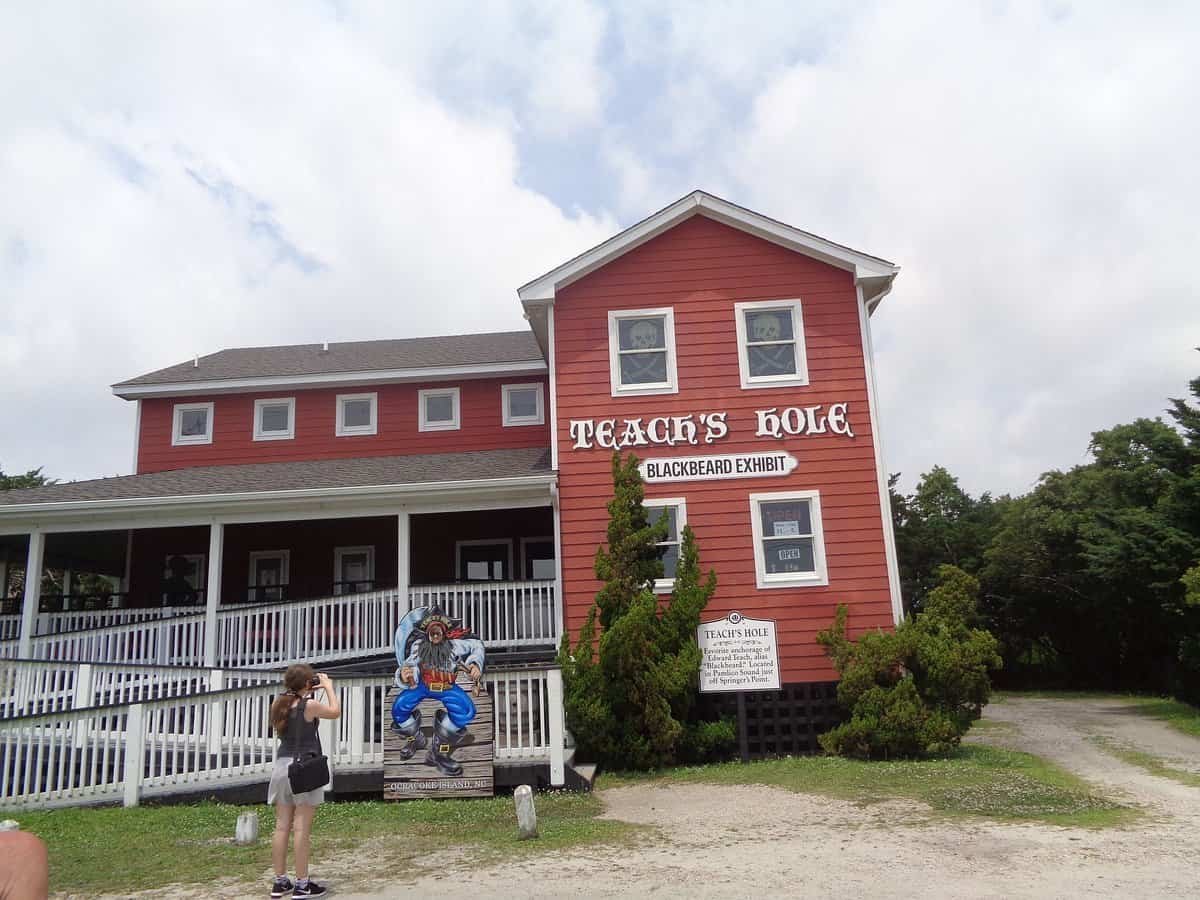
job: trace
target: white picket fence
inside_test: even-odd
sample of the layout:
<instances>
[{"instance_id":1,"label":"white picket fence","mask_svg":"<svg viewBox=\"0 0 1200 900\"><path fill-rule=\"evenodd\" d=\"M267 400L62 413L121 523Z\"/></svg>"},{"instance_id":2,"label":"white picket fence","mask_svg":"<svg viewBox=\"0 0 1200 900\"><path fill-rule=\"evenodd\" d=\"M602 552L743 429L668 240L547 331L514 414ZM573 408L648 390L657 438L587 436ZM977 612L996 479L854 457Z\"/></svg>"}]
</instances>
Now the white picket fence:
<instances>
[{"instance_id":1,"label":"white picket fence","mask_svg":"<svg viewBox=\"0 0 1200 900\"><path fill-rule=\"evenodd\" d=\"M0 807L36 808L113 803L135 805L142 799L267 781L273 763L276 743L268 724L268 710L275 693L262 685L6 718L0 722ZM485 683L495 702L494 758L497 764L513 761L548 761L553 786L565 782L565 762L561 672L555 668L545 667L486 674ZM344 708L340 720L321 722L322 740L332 771L382 771L388 680L377 678L349 678L335 684Z\"/></svg>"},{"instance_id":2,"label":"white picket fence","mask_svg":"<svg viewBox=\"0 0 1200 900\"><path fill-rule=\"evenodd\" d=\"M413 606L441 605L452 617L459 618L489 647L555 647L558 639L558 614L553 580L421 586L411 588L406 601L394 590L350 594L304 601L222 606L217 612L216 666L223 669L274 667L296 660L327 662L390 652L398 620ZM205 612L191 606L145 621L37 635L31 639L31 658L72 662L117 661L133 664L203 666L206 628ZM0 641L0 658L15 658L19 649L17 640Z\"/></svg>"},{"instance_id":3,"label":"white picket fence","mask_svg":"<svg viewBox=\"0 0 1200 900\"><path fill-rule=\"evenodd\" d=\"M131 703L275 681L279 677L276 673L260 670L224 670L179 666L157 666L108 663L64 663L41 660L0 660L0 716L6 718L94 706Z\"/></svg>"}]
</instances>

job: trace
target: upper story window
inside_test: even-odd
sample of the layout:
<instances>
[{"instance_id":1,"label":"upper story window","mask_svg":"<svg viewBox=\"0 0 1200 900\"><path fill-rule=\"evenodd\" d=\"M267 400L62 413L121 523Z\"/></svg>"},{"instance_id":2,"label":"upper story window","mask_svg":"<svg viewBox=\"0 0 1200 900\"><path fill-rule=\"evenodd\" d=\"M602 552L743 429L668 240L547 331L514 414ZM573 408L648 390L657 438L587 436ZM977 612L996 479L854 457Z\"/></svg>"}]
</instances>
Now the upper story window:
<instances>
[{"instance_id":1,"label":"upper story window","mask_svg":"<svg viewBox=\"0 0 1200 900\"><path fill-rule=\"evenodd\" d=\"M529 384L502 385L502 420L504 426L541 425L545 422L543 386L539 382Z\"/></svg>"},{"instance_id":2,"label":"upper story window","mask_svg":"<svg viewBox=\"0 0 1200 900\"><path fill-rule=\"evenodd\" d=\"M684 498L657 498L644 500L644 505L648 511L649 522L653 524L665 517L668 523L668 537L657 545L663 550L661 558L664 568L663 578L656 580L654 587L655 592L670 592L674 587L675 577L680 555L682 530L686 524L686 502Z\"/></svg>"},{"instance_id":3,"label":"upper story window","mask_svg":"<svg viewBox=\"0 0 1200 900\"><path fill-rule=\"evenodd\" d=\"M373 435L377 433L377 409L378 397L377 393L338 394L335 402L337 406L335 436Z\"/></svg>"},{"instance_id":4,"label":"upper story window","mask_svg":"<svg viewBox=\"0 0 1200 900\"><path fill-rule=\"evenodd\" d=\"M375 546L363 546L335 547L334 594L339 595L364 592L374 590Z\"/></svg>"},{"instance_id":5,"label":"upper story window","mask_svg":"<svg viewBox=\"0 0 1200 900\"><path fill-rule=\"evenodd\" d=\"M613 396L674 393L678 392L673 311L669 308L613 311L608 312L611 392Z\"/></svg>"},{"instance_id":6,"label":"upper story window","mask_svg":"<svg viewBox=\"0 0 1200 900\"><path fill-rule=\"evenodd\" d=\"M750 494L750 498L757 587L764 588L828 585L823 542L819 493L815 490Z\"/></svg>"},{"instance_id":7,"label":"upper story window","mask_svg":"<svg viewBox=\"0 0 1200 900\"><path fill-rule=\"evenodd\" d=\"M294 398L277 398L275 399L257 399L254 405L254 440L258 441L294 439L294 424L295 402Z\"/></svg>"},{"instance_id":8,"label":"upper story window","mask_svg":"<svg viewBox=\"0 0 1200 900\"><path fill-rule=\"evenodd\" d=\"M172 445L207 444L212 443L213 433L214 402L179 404L174 405L172 440Z\"/></svg>"},{"instance_id":9,"label":"upper story window","mask_svg":"<svg viewBox=\"0 0 1200 900\"><path fill-rule=\"evenodd\" d=\"M800 300L778 300L776 301L744 302L735 304L741 386L747 388L808 385L808 378Z\"/></svg>"},{"instance_id":10,"label":"upper story window","mask_svg":"<svg viewBox=\"0 0 1200 900\"><path fill-rule=\"evenodd\" d=\"M461 428L460 405L460 388L427 389L418 391L419 421L419 431L457 430Z\"/></svg>"}]
</instances>

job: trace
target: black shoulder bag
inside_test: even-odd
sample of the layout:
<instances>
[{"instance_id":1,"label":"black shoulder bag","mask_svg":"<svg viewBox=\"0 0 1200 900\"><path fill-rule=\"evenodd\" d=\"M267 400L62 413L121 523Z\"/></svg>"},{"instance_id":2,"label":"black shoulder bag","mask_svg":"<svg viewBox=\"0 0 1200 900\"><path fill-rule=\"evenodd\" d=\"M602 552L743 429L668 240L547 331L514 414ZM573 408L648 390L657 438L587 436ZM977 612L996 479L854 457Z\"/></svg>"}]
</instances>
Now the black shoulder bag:
<instances>
[{"instance_id":1,"label":"black shoulder bag","mask_svg":"<svg viewBox=\"0 0 1200 900\"><path fill-rule=\"evenodd\" d=\"M288 778L293 795L303 793L326 786L331 780L327 757L323 754L309 752L302 755L298 753L294 754L294 761L288 766ZM303 699L298 706L297 721L304 725L304 707L307 701ZM293 745L298 739L298 735L292 735Z\"/></svg>"}]
</instances>

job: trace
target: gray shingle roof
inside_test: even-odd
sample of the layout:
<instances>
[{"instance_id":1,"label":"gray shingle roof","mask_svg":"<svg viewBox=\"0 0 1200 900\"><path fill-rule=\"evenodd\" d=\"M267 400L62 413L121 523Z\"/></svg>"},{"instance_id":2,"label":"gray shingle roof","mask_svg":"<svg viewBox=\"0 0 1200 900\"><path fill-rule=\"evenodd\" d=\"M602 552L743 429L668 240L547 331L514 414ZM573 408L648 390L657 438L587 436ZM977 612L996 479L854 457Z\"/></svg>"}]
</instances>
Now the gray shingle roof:
<instances>
[{"instance_id":1,"label":"gray shingle roof","mask_svg":"<svg viewBox=\"0 0 1200 900\"><path fill-rule=\"evenodd\" d=\"M402 339L329 343L327 351L319 344L227 349L200 358L198 366L191 361L168 367L115 384L113 388L175 383L189 383L228 379L315 375L451 366L466 366L502 363L545 362L532 331L521 331Z\"/></svg>"},{"instance_id":2,"label":"gray shingle roof","mask_svg":"<svg viewBox=\"0 0 1200 900\"><path fill-rule=\"evenodd\" d=\"M200 467L59 484L27 489L0 491L0 513L9 505L81 501L122 500L331 488L436 483L552 474L549 448L530 448L435 454L372 457Z\"/></svg>"}]
</instances>

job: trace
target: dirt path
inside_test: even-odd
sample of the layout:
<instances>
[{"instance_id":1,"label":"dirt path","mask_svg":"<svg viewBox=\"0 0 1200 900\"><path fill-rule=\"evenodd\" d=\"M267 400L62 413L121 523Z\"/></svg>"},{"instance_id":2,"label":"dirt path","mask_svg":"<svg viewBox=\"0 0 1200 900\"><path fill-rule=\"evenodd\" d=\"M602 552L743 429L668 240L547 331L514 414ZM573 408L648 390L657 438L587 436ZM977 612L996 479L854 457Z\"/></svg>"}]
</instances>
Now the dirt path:
<instances>
[{"instance_id":1,"label":"dirt path","mask_svg":"<svg viewBox=\"0 0 1200 900\"><path fill-rule=\"evenodd\" d=\"M1100 831L1044 826L932 819L920 804L893 802L868 806L758 786L679 785L605 790L606 817L653 826L651 836L630 847L566 851L474 870L452 855L445 871L367 894L337 893L341 900L411 897L468 898L653 897L806 896L840 898L1200 897L1200 790L1148 774L1107 754L1090 738L1097 734L1195 765L1200 758L1200 742L1132 713L1125 703L1103 700L1042 700L1019 697L990 706L984 718L1007 725L987 730L978 739L1039 754L1152 811L1150 817L1133 826ZM343 885L352 880L353 862L341 859L322 869Z\"/></svg>"}]
</instances>

